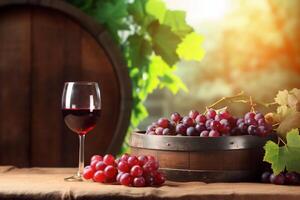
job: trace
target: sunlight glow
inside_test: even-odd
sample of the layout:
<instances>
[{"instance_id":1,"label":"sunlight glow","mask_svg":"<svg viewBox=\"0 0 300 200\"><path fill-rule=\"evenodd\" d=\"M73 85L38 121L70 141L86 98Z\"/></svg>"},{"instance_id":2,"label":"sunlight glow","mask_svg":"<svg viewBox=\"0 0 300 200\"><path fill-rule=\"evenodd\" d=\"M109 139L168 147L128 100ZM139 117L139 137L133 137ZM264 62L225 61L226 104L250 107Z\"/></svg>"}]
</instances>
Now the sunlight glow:
<instances>
[{"instance_id":1,"label":"sunlight glow","mask_svg":"<svg viewBox=\"0 0 300 200\"><path fill-rule=\"evenodd\" d=\"M186 1L178 0L165 0L166 4L167 2L167 7L171 9L182 9L186 11L188 20L189 21L193 24L193 23L203 21L216 21L221 20L228 11L229 11L230 7L230 0L184 0Z\"/></svg>"}]
</instances>

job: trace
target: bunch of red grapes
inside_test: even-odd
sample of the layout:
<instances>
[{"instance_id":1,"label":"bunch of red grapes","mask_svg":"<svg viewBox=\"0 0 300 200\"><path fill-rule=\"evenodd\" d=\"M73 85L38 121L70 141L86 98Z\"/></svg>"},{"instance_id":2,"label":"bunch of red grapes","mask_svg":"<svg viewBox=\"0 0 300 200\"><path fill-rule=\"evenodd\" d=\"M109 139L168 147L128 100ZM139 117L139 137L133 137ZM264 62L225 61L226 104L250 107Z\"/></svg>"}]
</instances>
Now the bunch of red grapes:
<instances>
[{"instance_id":1,"label":"bunch of red grapes","mask_svg":"<svg viewBox=\"0 0 300 200\"><path fill-rule=\"evenodd\" d=\"M195 110L190 111L188 116L182 116L176 112L171 115L171 120L164 118L160 118L157 122L153 122L146 130L146 134L151 135L176 135L189 136L212 137L226 136L247 135L254 135L263 137L268 135L272 130L272 125L267 123L263 114L258 112L249 112L245 114L242 118L237 118L233 116L226 110L220 111L219 113L213 109L209 109L206 114L202 114Z\"/></svg>"},{"instance_id":2,"label":"bunch of red grapes","mask_svg":"<svg viewBox=\"0 0 300 200\"><path fill-rule=\"evenodd\" d=\"M277 175L273 174L269 172L264 172L261 177L261 181L265 183L271 183L279 185L300 185L300 174L295 172L289 172L281 173Z\"/></svg>"},{"instance_id":3,"label":"bunch of red grapes","mask_svg":"<svg viewBox=\"0 0 300 200\"><path fill-rule=\"evenodd\" d=\"M158 161L152 156L146 156L142 155L137 157L126 154L123 155L119 158L115 159L113 155L108 154L103 157L99 155L94 155L91 159L90 165L85 167L83 174L84 179L88 180L91 179L95 182L106 183L110 183L117 182L123 185L128 186L138 187L151 186L158 186L162 185L165 181L165 177L162 173L158 171L159 167Z\"/></svg>"}]
</instances>

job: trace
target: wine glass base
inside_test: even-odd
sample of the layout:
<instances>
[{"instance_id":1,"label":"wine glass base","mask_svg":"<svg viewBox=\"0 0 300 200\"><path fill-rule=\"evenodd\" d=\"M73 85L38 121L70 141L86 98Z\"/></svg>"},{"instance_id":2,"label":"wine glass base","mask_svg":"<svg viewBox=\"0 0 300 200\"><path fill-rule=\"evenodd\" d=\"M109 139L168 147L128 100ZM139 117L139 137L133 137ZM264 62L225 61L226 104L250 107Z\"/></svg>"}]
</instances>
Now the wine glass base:
<instances>
[{"instance_id":1,"label":"wine glass base","mask_svg":"<svg viewBox=\"0 0 300 200\"><path fill-rule=\"evenodd\" d=\"M83 181L83 178L82 177L77 175L75 175L68 177L64 178L65 181L72 182L78 182Z\"/></svg>"}]
</instances>

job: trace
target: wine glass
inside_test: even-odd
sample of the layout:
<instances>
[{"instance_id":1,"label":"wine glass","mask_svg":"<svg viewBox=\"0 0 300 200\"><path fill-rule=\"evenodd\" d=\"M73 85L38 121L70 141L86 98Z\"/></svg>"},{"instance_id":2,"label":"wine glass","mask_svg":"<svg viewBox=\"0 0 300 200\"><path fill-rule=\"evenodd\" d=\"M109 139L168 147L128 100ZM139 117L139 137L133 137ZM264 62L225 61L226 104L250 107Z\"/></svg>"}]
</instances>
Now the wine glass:
<instances>
[{"instance_id":1,"label":"wine glass","mask_svg":"<svg viewBox=\"0 0 300 200\"><path fill-rule=\"evenodd\" d=\"M64 179L67 181L82 181L82 175L84 167L84 143L85 135L95 127L97 119L99 118L101 111L101 103L100 90L97 82L66 82L64 86L62 97L62 112L64 120L68 128L79 135L79 161L78 172L74 175Z\"/></svg>"}]
</instances>

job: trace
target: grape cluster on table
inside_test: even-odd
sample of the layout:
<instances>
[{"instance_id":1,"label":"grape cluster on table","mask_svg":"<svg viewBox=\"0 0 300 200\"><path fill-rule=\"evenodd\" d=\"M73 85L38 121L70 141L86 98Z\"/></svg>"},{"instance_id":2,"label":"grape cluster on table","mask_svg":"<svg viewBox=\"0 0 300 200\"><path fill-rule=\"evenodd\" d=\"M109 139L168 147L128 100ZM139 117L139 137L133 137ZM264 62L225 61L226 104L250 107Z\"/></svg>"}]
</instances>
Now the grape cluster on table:
<instances>
[{"instance_id":1,"label":"grape cluster on table","mask_svg":"<svg viewBox=\"0 0 300 200\"><path fill-rule=\"evenodd\" d=\"M137 187L152 186L158 186L162 185L165 181L165 177L162 173L158 171L159 167L158 161L152 156L144 156L146 155L135 156L127 154L123 154L120 158L115 159L113 155L108 154L103 157L99 155L94 155L91 159L90 165L85 167L83 173L83 177L87 180L92 179L94 182L107 183L119 182L121 185Z\"/></svg>"},{"instance_id":2,"label":"grape cluster on table","mask_svg":"<svg viewBox=\"0 0 300 200\"><path fill-rule=\"evenodd\" d=\"M276 175L270 172L264 172L261 177L261 181L264 183L270 183L280 185L300 185L300 174L295 172L283 172Z\"/></svg>"},{"instance_id":3,"label":"grape cluster on table","mask_svg":"<svg viewBox=\"0 0 300 200\"><path fill-rule=\"evenodd\" d=\"M258 112L250 112L246 113L243 117L237 118L231 115L228 110L224 110L219 112L213 109L209 109L206 114L202 114L195 110L191 110L187 116L182 116L176 112L171 115L170 120L166 118L161 118L157 121L152 123L152 125L148 126L146 132L147 135L168 135L173 136L177 135L186 136L215 137L224 136L249 135L252 135L264 137L268 135L272 130L272 125L267 123L263 114Z\"/></svg>"}]
</instances>

